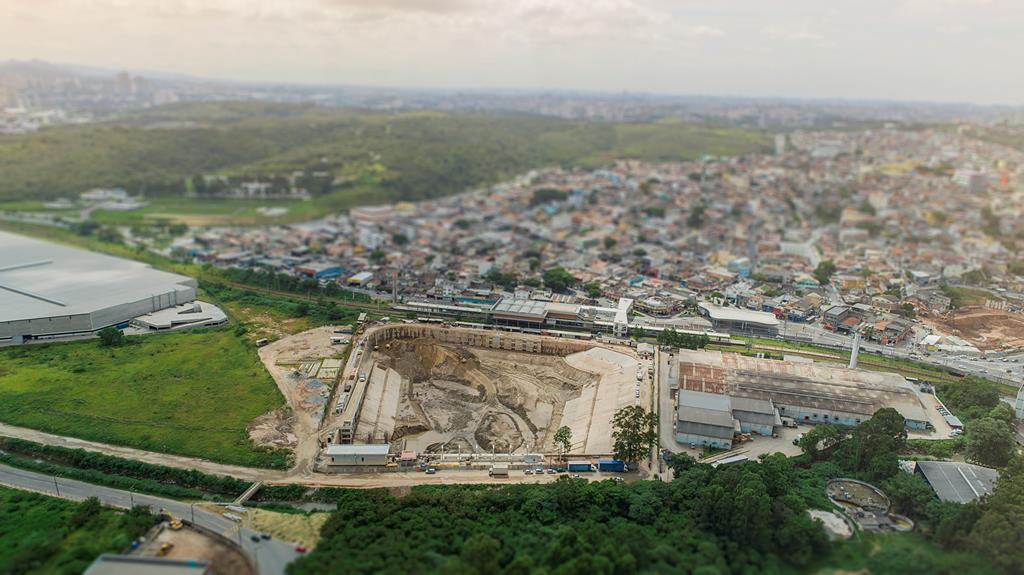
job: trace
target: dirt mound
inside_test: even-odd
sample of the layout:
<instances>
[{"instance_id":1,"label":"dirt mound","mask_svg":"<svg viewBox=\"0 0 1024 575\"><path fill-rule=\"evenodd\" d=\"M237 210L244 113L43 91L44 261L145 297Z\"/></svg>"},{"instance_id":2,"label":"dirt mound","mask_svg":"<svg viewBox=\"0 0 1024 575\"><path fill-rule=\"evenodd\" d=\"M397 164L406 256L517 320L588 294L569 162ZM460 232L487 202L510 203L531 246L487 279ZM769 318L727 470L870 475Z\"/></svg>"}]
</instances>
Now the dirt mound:
<instances>
[{"instance_id":1,"label":"dirt mound","mask_svg":"<svg viewBox=\"0 0 1024 575\"><path fill-rule=\"evenodd\" d=\"M523 445L522 434L517 424L516 420L504 413L491 412L486 414L475 431L474 437L478 445L486 451L514 451Z\"/></svg>"}]
</instances>

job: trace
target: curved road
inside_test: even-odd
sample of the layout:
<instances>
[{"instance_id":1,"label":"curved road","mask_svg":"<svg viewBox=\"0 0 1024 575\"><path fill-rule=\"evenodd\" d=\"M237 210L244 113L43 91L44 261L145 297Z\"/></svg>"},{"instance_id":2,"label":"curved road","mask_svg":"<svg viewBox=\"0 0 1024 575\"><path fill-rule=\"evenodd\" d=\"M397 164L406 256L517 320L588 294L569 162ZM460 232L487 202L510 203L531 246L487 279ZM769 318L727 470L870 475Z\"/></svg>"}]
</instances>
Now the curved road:
<instances>
[{"instance_id":1,"label":"curved road","mask_svg":"<svg viewBox=\"0 0 1024 575\"><path fill-rule=\"evenodd\" d=\"M243 527L239 528L237 524L219 515L188 503L69 480L0 465L0 484L72 500L83 500L89 497L96 497L105 505L127 509L133 506L147 506L155 512L162 508L166 508L183 520L216 533L230 535L255 562L259 575L282 575L285 571L285 566L299 556L294 549L294 544L276 540L253 542L251 537L260 533Z\"/></svg>"}]
</instances>

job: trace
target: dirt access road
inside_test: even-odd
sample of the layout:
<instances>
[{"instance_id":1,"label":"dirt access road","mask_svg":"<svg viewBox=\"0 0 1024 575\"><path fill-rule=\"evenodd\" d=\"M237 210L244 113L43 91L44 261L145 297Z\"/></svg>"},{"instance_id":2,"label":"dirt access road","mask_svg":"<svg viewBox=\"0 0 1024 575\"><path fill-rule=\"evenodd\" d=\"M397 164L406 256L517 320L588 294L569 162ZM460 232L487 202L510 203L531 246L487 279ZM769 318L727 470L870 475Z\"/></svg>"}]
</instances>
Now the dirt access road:
<instances>
[{"instance_id":1,"label":"dirt access road","mask_svg":"<svg viewBox=\"0 0 1024 575\"><path fill-rule=\"evenodd\" d=\"M335 327L324 326L286 337L258 349L261 361L272 376L294 415L289 426L279 417L271 415L254 423L264 437L253 438L277 446L288 446L294 450L294 466L290 473L311 477L313 473L313 467L320 448L318 435L320 424L317 413L322 408L318 392L310 387L313 377L295 376L296 369L305 362L339 357L344 349L340 346L330 344ZM334 386L336 376L323 384Z\"/></svg>"}]
</instances>

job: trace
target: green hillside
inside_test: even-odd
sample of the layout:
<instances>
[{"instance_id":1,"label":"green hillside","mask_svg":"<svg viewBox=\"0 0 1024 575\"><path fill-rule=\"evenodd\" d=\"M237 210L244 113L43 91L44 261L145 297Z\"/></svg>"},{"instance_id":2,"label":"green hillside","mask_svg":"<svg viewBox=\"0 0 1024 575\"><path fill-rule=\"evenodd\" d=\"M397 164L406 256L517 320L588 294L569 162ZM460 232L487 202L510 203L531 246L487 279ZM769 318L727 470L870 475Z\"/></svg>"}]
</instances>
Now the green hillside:
<instances>
[{"instance_id":1,"label":"green hillside","mask_svg":"<svg viewBox=\"0 0 1024 575\"><path fill-rule=\"evenodd\" d=\"M620 157L659 160L692 158L704 154L736 154L768 149L769 135L763 132L672 122L637 124L585 123L538 116L423 112L393 114L361 110L264 103L220 103L167 106L103 124L57 127L30 134L0 136L0 202L74 196L94 186L121 186L134 193L144 191L147 197L184 195L193 175L215 173L229 176L282 177L298 170L327 172L337 179L314 190L318 210L343 208L358 203L421 199L454 193L498 180L533 167L555 164L601 165Z\"/></svg>"}]
</instances>

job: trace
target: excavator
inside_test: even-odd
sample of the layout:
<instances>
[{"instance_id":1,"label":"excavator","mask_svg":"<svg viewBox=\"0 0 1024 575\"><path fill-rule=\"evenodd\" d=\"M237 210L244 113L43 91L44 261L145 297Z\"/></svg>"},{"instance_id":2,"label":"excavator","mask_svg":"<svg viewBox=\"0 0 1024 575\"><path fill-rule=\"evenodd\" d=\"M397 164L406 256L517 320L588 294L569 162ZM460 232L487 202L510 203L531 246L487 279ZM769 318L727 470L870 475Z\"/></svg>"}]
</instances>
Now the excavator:
<instances>
[{"instance_id":1,"label":"excavator","mask_svg":"<svg viewBox=\"0 0 1024 575\"><path fill-rule=\"evenodd\" d=\"M161 508L160 514L166 518L169 524L170 529L175 531L182 529L183 525L182 521L178 518L169 510L165 508Z\"/></svg>"}]
</instances>

